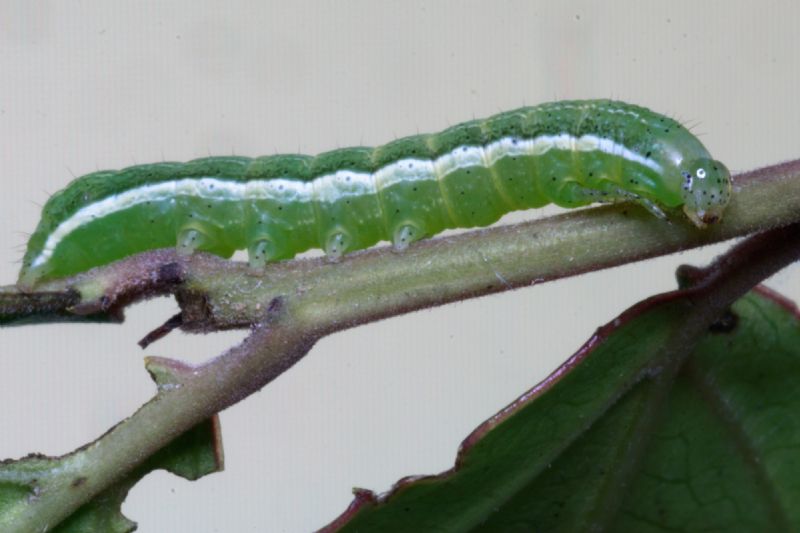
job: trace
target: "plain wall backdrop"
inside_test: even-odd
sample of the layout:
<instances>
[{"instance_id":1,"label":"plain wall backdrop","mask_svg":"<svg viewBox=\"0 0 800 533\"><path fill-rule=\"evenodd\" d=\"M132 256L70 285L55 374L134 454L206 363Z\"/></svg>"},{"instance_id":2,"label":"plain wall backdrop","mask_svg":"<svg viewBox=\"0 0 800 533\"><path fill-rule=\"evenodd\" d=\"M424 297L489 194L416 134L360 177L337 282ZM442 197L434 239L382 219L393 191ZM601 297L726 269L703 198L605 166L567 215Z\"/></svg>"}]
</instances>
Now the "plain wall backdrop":
<instances>
[{"instance_id":1,"label":"plain wall backdrop","mask_svg":"<svg viewBox=\"0 0 800 533\"><path fill-rule=\"evenodd\" d=\"M796 30L800 7L796 2L649 2L397 1L263 2L225 1L37 2L1 0L0 5L0 182L0 283L14 283L26 236L36 225L42 203L76 176L100 169L164 160L186 160L213 154L263 155L279 152L317 152L350 145L375 144L524 105L557 99L611 97L644 105L687 122L715 156L737 172L798 157L800 45ZM146 532L307 531L325 524L346 508L353 485L383 491L403 475L436 473L451 466L459 443L479 423L539 381L576 350L596 328L645 296L675 288L674 270L680 263L706 264L725 244L382 321L323 339L306 358L270 386L221 414L227 470L191 483L163 472L153 473L133 489L122 510ZM135 341L175 312L176 304L164 298L131 308L123 326L58 325L0 329L0 458L19 457L33 451L61 455L97 437L148 399L155 390L141 363L144 355L162 355L199 363L243 338L244 331L195 337L176 332L142 352ZM796 299L800 294L800 272L795 266L775 276L769 285ZM552 209L513 214L505 222L541 216Z\"/></svg>"}]
</instances>

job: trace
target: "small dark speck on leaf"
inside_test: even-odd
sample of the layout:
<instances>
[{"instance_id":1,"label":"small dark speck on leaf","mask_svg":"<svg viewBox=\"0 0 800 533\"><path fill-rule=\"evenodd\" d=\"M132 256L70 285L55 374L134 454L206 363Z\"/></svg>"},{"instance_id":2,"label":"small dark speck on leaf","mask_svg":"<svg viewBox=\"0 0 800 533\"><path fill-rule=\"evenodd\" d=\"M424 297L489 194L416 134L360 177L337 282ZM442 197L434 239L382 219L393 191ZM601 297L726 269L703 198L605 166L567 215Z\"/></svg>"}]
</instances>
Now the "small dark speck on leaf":
<instances>
[{"instance_id":1,"label":"small dark speck on leaf","mask_svg":"<svg viewBox=\"0 0 800 533\"><path fill-rule=\"evenodd\" d=\"M712 333L722 334L723 333L729 333L735 330L738 324L739 318L734 312L728 309L720 318L709 326L709 331Z\"/></svg>"}]
</instances>

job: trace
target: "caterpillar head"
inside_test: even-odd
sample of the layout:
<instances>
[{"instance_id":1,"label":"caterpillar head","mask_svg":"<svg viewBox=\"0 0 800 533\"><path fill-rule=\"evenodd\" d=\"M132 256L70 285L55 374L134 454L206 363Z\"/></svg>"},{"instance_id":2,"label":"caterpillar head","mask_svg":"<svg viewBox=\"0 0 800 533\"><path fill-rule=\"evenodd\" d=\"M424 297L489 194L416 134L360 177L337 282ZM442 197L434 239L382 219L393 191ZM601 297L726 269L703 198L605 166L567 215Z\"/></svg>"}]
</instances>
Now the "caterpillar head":
<instances>
[{"instance_id":1,"label":"caterpillar head","mask_svg":"<svg viewBox=\"0 0 800 533\"><path fill-rule=\"evenodd\" d=\"M721 220L723 212L731 197L732 184L729 170L721 162L707 158L701 158L690 161L685 165L681 165L683 210L690 220L699 228L703 228L707 225Z\"/></svg>"}]
</instances>

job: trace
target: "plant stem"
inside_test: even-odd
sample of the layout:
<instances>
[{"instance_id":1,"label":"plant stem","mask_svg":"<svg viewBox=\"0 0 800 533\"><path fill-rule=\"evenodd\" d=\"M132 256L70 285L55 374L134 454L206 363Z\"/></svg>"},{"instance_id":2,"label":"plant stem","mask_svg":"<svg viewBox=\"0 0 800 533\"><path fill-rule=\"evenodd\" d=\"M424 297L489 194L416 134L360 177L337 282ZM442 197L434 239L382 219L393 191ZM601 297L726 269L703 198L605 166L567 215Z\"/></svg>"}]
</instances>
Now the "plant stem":
<instances>
[{"instance_id":1,"label":"plant stem","mask_svg":"<svg viewBox=\"0 0 800 533\"><path fill-rule=\"evenodd\" d=\"M184 313L183 326L207 330L258 325L241 345L197 368L174 366L175 387L164 388L147 404L94 443L66 458L64 471L41 482L41 489L21 512L0 517L2 531L41 531L58 523L189 428L263 387L304 356L321 336L334 331L418 309L633 261L800 220L800 161L747 174L738 178L738 191L725 224L700 232L682 221L666 224L626 205L587 210L520 225L496 228L423 242L399 255L382 248L356 254L335 265L321 260L303 260L274 264L262 272L254 272L245 266L200 254L184 260L167 251L150 252L71 279L48 284L41 290L62 291L73 288L81 294L85 312L114 311L130 301L159 292L176 291ZM735 297L800 255L800 226L794 225L756 236L719 263L707 287L694 289L709 316L717 316ZM2 291L4 306L14 297L13 291ZM77 475L85 479L75 485Z\"/></svg>"},{"instance_id":2,"label":"plant stem","mask_svg":"<svg viewBox=\"0 0 800 533\"><path fill-rule=\"evenodd\" d=\"M13 287L0 288L0 323L65 320L65 308L96 321L104 312L112 319L119 319L122 307L136 300L177 291L184 312L182 329L208 331L248 327L261 319L263 307L274 298L308 291L316 293L320 313L326 314L325 303L343 297L388 315L402 310L399 300L391 312L384 303L382 295L402 286L413 297L404 301L408 311L615 266L713 243L800 221L800 159L734 176L735 191L723 223L701 230L694 228L680 213L668 224L635 206L625 204L573 211L556 217L421 241L399 255L384 247L351 254L337 264L319 258L277 262L256 273L243 264L221 260L202 253L183 259L170 250L147 252L71 278L55 280L36 288L36 293L79 291L83 300L77 305L69 298L62 299L62 312L53 309L53 297L45 298L38 307Z\"/></svg>"}]
</instances>

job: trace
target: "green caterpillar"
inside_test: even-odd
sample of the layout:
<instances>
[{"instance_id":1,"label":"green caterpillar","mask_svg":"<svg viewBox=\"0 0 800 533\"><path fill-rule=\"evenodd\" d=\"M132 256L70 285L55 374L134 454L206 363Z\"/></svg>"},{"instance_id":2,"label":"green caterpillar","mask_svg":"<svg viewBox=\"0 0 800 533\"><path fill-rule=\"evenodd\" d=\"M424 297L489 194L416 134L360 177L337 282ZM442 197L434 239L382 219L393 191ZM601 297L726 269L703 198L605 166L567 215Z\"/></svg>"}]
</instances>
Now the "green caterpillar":
<instances>
[{"instance_id":1,"label":"green caterpillar","mask_svg":"<svg viewBox=\"0 0 800 533\"><path fill-rule=\"evenodd\" d=\"M20 285L30 286L40 281L70 275L146 250L177 245L179 253L203 250L229 258L235 250L247 248L251 265L257 267L319 246L332 258L389 239L397 249L446 229L490 225L507 212L553 204L573 208L600 201L635 201L663 218L662 209L681 208L699 228L719 220L731 194L730 174L724 165L712 159L699 140L674 120L638 106L605 100L555 102L515 110L451 127L440 133L405 137L376 148L356 147L336 150L313 156L291 154L260 157L211 157L183 163L157 163L89 174L77 179L47 201L39 225L29 241L20 276Z\"/></svg>"}]
</instances>

